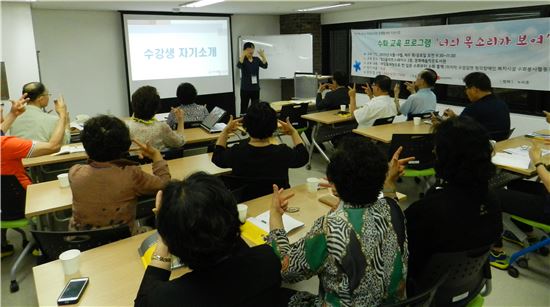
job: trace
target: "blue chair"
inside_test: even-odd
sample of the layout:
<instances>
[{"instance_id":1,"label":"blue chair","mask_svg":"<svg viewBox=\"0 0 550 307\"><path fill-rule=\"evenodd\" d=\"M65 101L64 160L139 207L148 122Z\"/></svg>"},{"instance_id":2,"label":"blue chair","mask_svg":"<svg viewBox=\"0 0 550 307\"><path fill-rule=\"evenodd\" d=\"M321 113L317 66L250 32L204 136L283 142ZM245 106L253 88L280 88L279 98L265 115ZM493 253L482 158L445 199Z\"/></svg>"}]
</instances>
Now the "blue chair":
<instances>
[{"instance_id":1,"label":"blue chair","mask_svg":"<svg viewBox=\"0 0 550 307\"><path fill-rule=\"evenodd\" d=\"M513 224L506 221L510 220L504 214L504 224L506 229L510 231L523 242L526 247L518 251L511 255L508 261L508 266L507 270L509 275L515 278L519 277L519 270L513 265L515 264L522 268L528 268L528 254L536 251L545 246L550 246L550 237L548 237L536 243L537 244L530 245L526 238L526 235ZM550 233L550 225L543 224L514 215L510 215L510 218L539 229L543 231L548 234Z\"/></svg>"}]
</instances>

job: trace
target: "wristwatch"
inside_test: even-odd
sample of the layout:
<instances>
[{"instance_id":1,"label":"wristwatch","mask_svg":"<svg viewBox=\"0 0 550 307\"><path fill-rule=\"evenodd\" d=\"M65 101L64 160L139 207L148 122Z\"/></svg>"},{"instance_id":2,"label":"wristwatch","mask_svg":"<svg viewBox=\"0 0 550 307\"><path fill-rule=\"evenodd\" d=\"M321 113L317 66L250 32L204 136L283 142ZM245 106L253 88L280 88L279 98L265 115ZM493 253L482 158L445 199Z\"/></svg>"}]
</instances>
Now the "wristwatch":
<instances>
[{"instance_id":1,"label":"wristwatch","mask_svg":"<svg viewBox=\"0 0 550 307\"><path fill-rule=\"evenodd\" d=\"M540 162L535 163L535 169L539 167L538 166L542 165L543 166L546 168L546 165L542 162L538 161Z\"/></svg>"},{"instance_id":2,"label":"wristwatch","mask_svg":"<svg viewBox=\"0 0 550 307\"><path fill-rule=\"evenodd\" d=\"M159 255L155 254L154 253L151 257L152 260L156 260L167 263L171 263L171 257L163 257Z\"/></svg>"}]
</instances>

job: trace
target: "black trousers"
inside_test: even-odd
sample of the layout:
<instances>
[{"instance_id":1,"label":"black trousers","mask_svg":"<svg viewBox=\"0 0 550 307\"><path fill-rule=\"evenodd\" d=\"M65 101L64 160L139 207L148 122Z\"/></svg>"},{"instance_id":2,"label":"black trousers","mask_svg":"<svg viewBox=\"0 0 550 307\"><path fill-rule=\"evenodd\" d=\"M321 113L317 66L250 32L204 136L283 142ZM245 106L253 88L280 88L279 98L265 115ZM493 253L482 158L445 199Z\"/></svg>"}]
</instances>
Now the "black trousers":
<instances>
[{"instance_id":1,"label":"black trousers","mask_svg":"<svg viewBox=\"0 0 550 307\"><path fill-rule=\"evenodd\" d=\"M508 190L502 190L498 191L501 201L502 211L511 214L527 219L546 224L550 224L550 198L543 184L525 180L512 181L508 186ZM530 226L515 220L512 221L524 232L529 232L534 229ZM498 247L502 246L502 241L495 244Z\"/></svg>"},{"instance_id":2,"label":"black trousers","mask_svg":"<svg viewBox=\"0 0 550 307\"><path fill-rule=\"evenodd\" d=\"M253 91L241 90L240 92L241 106L240 113L241 115L246 114L249 105L249 101L252 105L254 103L258 103L259 101L259 90Z\"/></svg>"}]
</instances>

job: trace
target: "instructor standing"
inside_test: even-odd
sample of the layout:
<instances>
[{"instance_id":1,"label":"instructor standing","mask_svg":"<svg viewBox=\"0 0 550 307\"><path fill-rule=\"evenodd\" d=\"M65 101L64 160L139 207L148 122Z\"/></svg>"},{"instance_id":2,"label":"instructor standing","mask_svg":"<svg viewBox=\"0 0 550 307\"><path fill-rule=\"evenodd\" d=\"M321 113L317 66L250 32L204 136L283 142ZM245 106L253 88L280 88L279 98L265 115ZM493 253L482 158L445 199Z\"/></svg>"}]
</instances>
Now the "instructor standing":
<instances>
[{"instance_id":1,"label":"instructor standing","mask_svg":"<svg viewBox=\"0 0 550 307\"><path fill-rule=\"evenodd\" d=\"M249 102L254 103L259 102L259 94L260 90L259 81L259 68L267 69L268 65L263 49L258 50L259 58L254 56L255 47L253 43L249 42L246 42L243 47L243 52L240 56L237 66L241 71L241 88L240 92L241 104L240 115L244 115L248 108Z\"/></svg>"}]
</instances>

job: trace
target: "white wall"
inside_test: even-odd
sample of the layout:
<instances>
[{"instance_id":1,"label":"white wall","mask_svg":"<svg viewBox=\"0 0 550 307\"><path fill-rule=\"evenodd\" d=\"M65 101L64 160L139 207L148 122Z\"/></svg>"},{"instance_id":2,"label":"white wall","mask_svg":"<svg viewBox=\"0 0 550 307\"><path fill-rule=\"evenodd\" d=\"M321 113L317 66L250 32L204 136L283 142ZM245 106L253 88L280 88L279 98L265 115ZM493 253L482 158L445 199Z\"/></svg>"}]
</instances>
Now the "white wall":
<instances>
[{"instance_id":1,"label":"white wall","mask_svg":"<svg viewBox=\"0 0 550 307\"><path fill-rule=\"evenodd\" d=\"M412 1L408 3L400 4L391 4L379 7L349 10L337 12L325 13L321 15L321 24L330 24L385 19L410 17L471 11L493 9L528 6L543 5L548 5L549 1L443 1Z\"/></svg>"},{"instance_id":2,"label":"white wall","mask_svg":"<svg viewBox=\"0 0 550 307\"><path fill-rule=\"evenodd\" d=\"M36 46L39 51L40 68L43 82L54 96L63 94L72 118L79 114L85 114L94 115L104 113L119 116L128 116L127 96L122 34L120 16L117 12L95 11L79 11L43 10L33 9L32 13L34 22Z\"/></svg>"},{"instance_id":3,"label":"white wall","mask_svg":"<svg viewBox=\"0 0 550 307\"><path fill-rule=\"evenodd\" d=\"M267 35L280 34L280 29L279 16L271 15L234 15L232 18L232 41L234 60L234 76L235 84L236 110L237 114L240 114L240 72L235 66L241 51L238 44L238 40L239 36L252 35ZM267 101L277 101L281 100L281 80L261 80L260 85L261 89L260 94L260 100Z\"/></svg>"},{"instance_id":4,"label":"white wall","mask_svg":"<svg viewBox=\"0 0 550 307\"><path fill-rule=\"evenodd\" d=\"M110 113L117 116L128 116L128 102L121 22L119 13L112 11L81 11L33 9L32 13L34 22L36 45L40 53L40 64L43 81L54 95L63 94L68 103L71 116L83 113L91 115L102 113ZM232 29L234 60L236 65L238 47L237 40L240 35L279 34L279 16L245 15L233 15L232 20ZM261 99L269 101L280 100L280 80L261 80ZM239 89L240 83L238 70L234 65L234 74L237 112L240 105Z\"/></svg>"},{"instance_id":5,"label":"white wall","mask_svg":"<svg viewBox=\"0 0 550 307\"><path fill-rule=\"evenodd\" d=\"M26 83L39 80L38 66L37 63L32 19L30 5L27 3L11 3L1 2L1 29L2 39L0 59L5 62L6 68L6 75L8 82L10 97L12 99L17 99L21 94L22 86Z\"/></svg>"},{"instance_id":6,"label":"white wall","mask_svg":"<svg viewBox=\"0 0 550 307\"><path fill-rule=\"evenodd\" d=\"M480 10L505 8L540 5L548 5L549 1L478 1L474 2L466 1L421 1L396 5L391 5L367 9L360 9L338 12L326 13L321 15L321 24L330 24L385 19L451 13ZM538 130L549 128L543 117L524 115L511 113L511 127L516 128L512 136L518 136ZM441 113L444 109L449 108L453 109L458 114L462 111L462 107L438 104L438 109Z\"/></svg>"}]
</instances>

